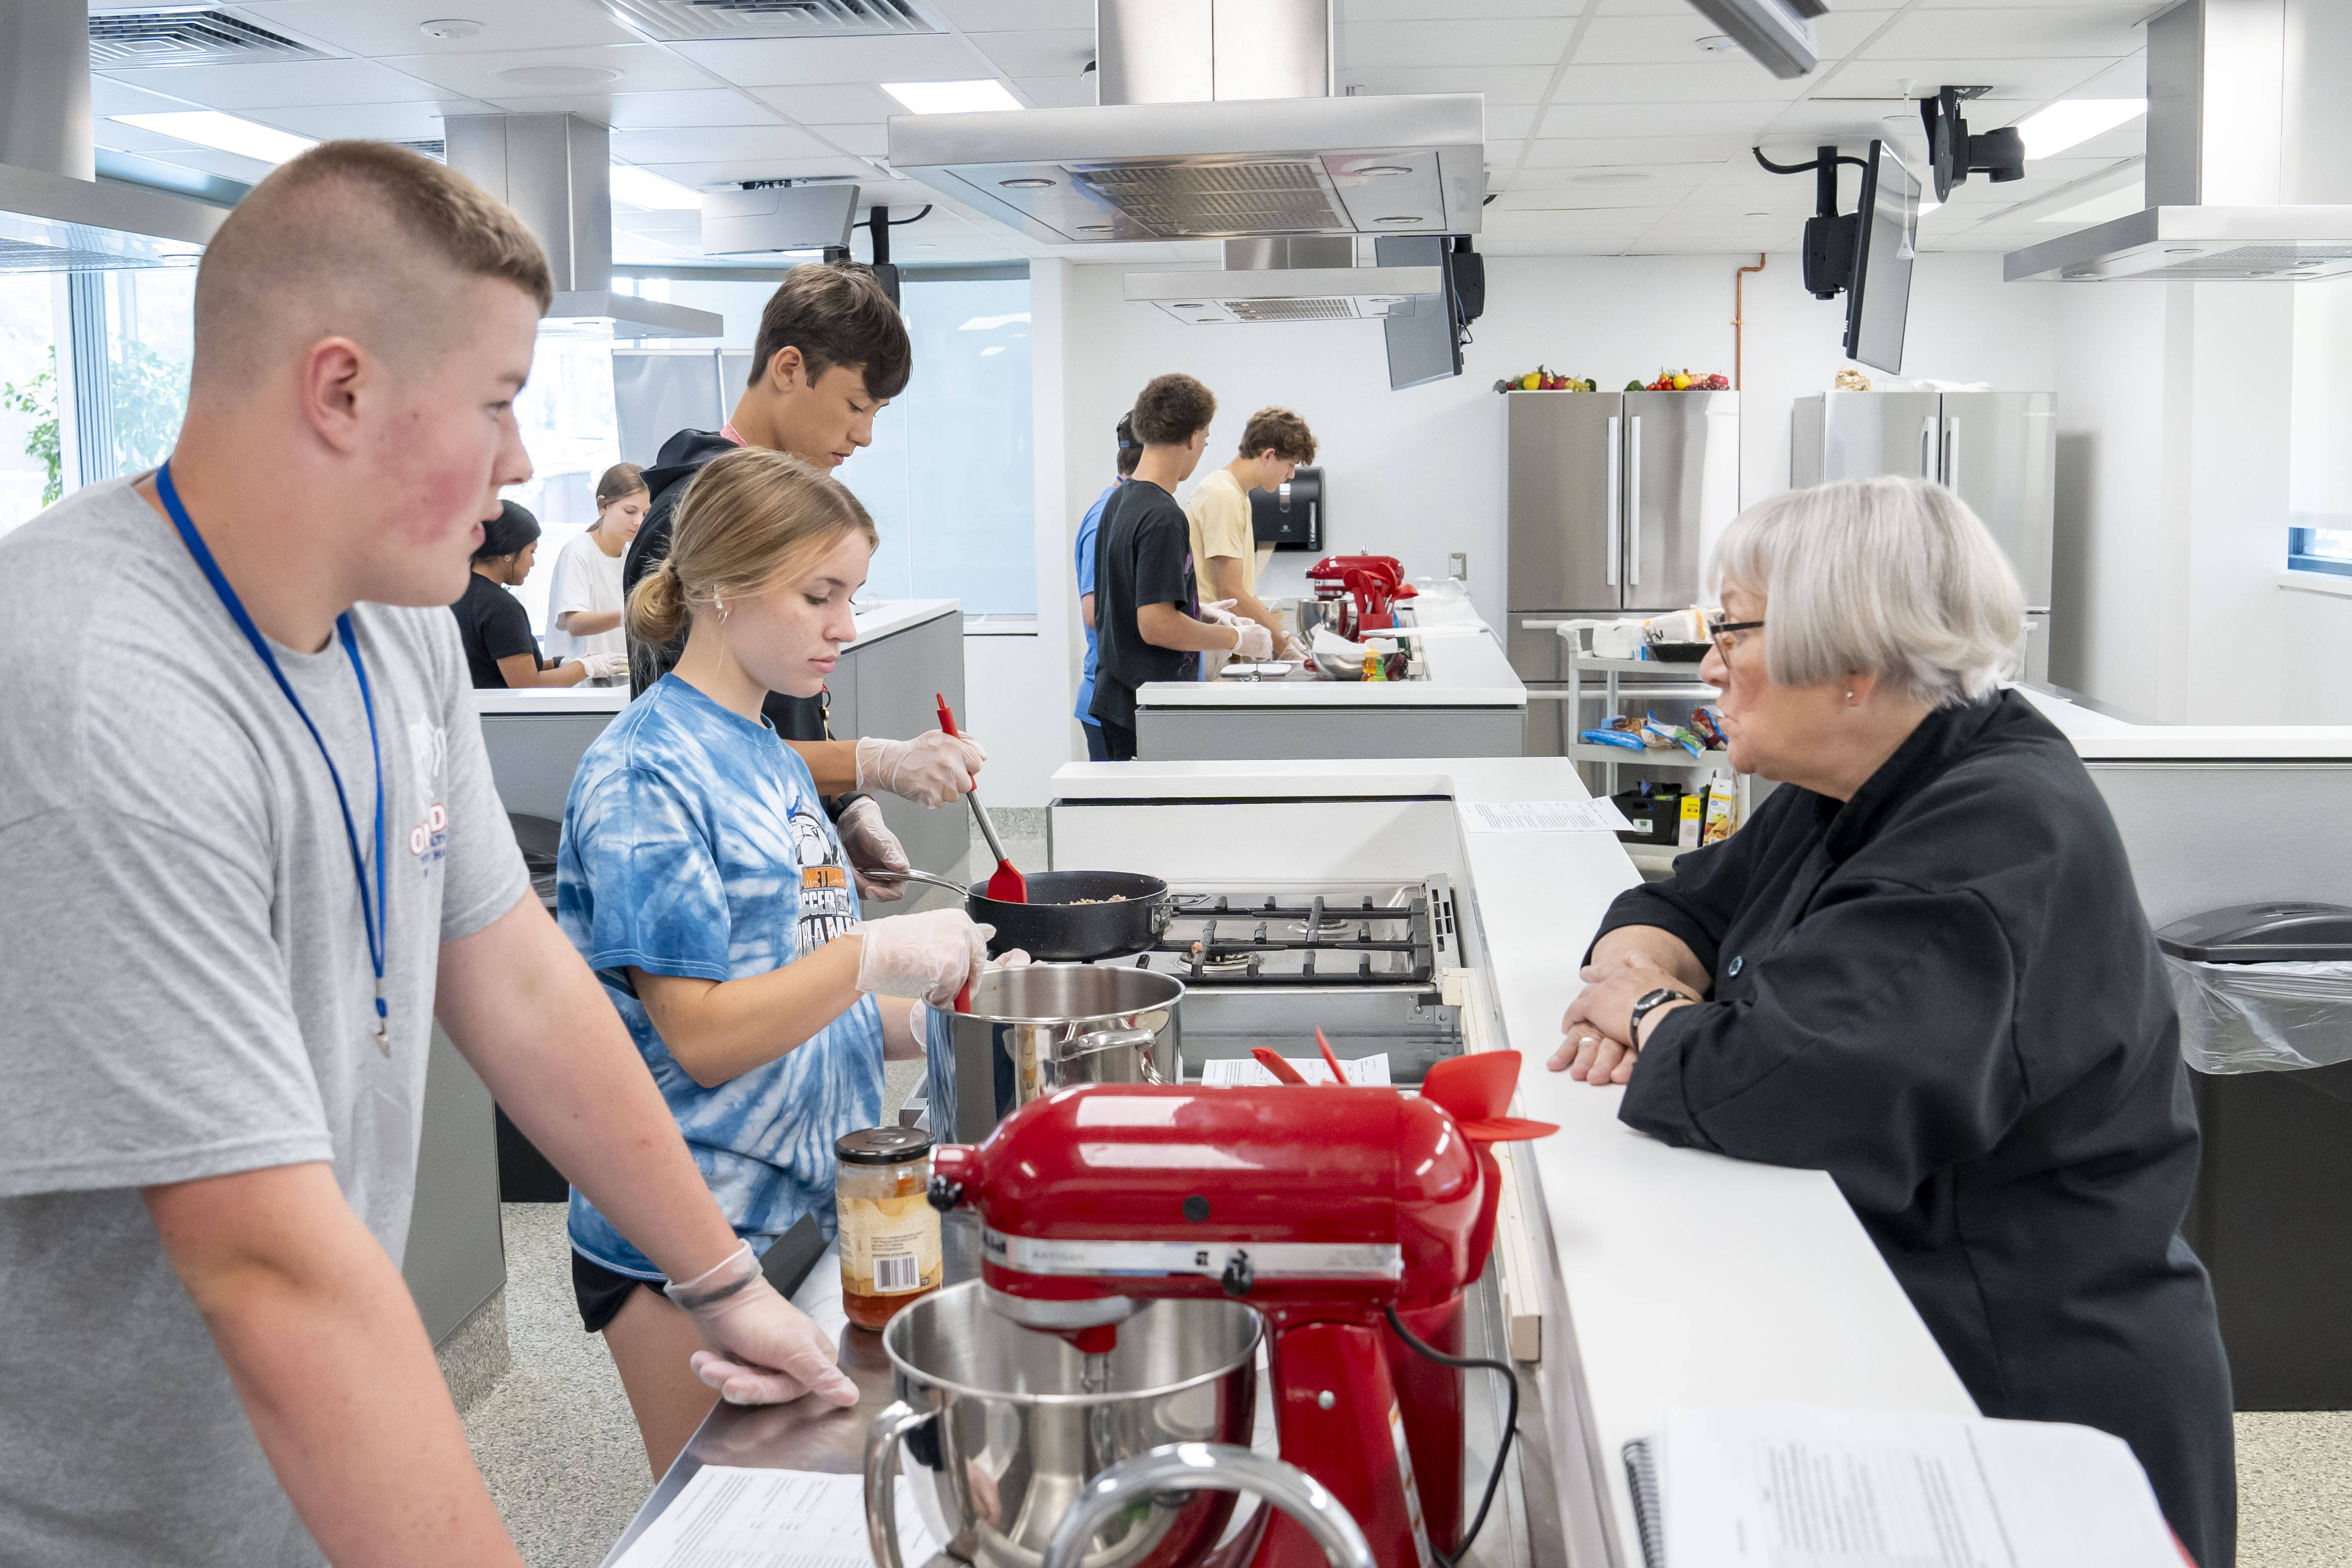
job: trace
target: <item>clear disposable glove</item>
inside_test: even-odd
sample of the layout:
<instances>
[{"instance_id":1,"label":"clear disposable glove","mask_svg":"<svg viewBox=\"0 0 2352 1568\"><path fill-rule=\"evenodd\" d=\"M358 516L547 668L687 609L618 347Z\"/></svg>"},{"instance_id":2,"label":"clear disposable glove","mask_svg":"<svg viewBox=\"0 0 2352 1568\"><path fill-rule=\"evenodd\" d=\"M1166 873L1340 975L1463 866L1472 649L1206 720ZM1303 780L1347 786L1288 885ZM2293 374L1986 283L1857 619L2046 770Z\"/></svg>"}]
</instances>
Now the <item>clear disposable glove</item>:
<instances>
[{"instance_id":1,"label":"clear disposable glove","mask_svg":"<svg viewBox=\"0 0 2352 1568\"><path fill-rule=\"evenodd\" d=\"M1253 621L1244 621L1237 625L1240 640L1233 651L1233 658L1244 662L1257 662L1271 659L1274 648L1273 634L1266 626Z\"/></svg>"},{"instance_id":2,"label":"clear disposable glove","mask_svg":"<svg viewBox=\"0 0 2352 1568\"><path fill-rule=\"evenodd\" d=\"M1203 603L1201 606L1200 618L1212 624L1229 626L1238 626L1244 624L1244 619L1233 612L1237 600L1225 599Z\"/></svg>"},{"instance_id":3,"label":"clear disposable glove","mask_svg":"<svg viewBox=\"0 0 2352 1568\"><path fill-rule=\"evenodd\" d=\"M853 801L835 825L861 898L891 902L904 898L907 883L895 879L867 879L868 870L906 872L911 868L901 844L884 821L877 803L868 796Z\"/></svg>"},{"instance_id":4,"label":"clear disposable glove","mask_svg":"<svg viewBox=\"0 0 2352 1568\"><path fill-rule=\"evenodd\" d=\"M1034 962L1030 954L1020 949L1008 949L1004 953L988 962L987 968L992 971L1022 968L1029 966Z\"/></svg>"},{"instance_id":5,"label":"clear disposable glove","mask_svg":"<svg viewBox=\"0 0 2352 1568\"><path fill-rule=\"evenodd\" d=\"M836 1406L854 1405L859 1396L856 1384L835 1365L834 1346L813 1321L781 1296L768 1281L747 1242L719 1265L688 1281L666 1285L665 1295L688 1312L709 1349L693 1353L689 1363L698 1377L732 1405L780 1404L811 1393Z\"/></svg>"},{"instance_id":6,"label":"clear disposable glove","mask_svg":"<svg viewBox=\"0 0 2352 1568\"><path fill-rule=\"evenodd\" d=\"M958 797L972 788L976 775L988 755L983 746L971 737L953 737L935 729L908 742L861 736L856 744L856 788L878 788L932 808L953 805Z\"/></svg>"},{"instance_id":7,"label":"clear disposable glove","mask_svg":"<svg viewBox=\"0 0 2352 1568\"><path fill-rule=\"evenodd\" d=\"M1309 661L1309 653L1305 644L1296 635L1286 635L1279 658L1287 662L1304 665Z\"/></svg>"},{"instance_id":8,"label":"clear disposable glove","mask_svg":"<svg viewBox=\"0 0 2352 1568\"><path fill-rule=\"evenodd\" d=\"M580 661L586 668L586 679L606 679L626 676L629 670L629 659L626 652L606 652L583 655Z\"/></svg>"},{"instance_id":9,"label":"clear disposable glove","mask_svg":"<svg viewBox=\"0 0 2352 1568\"><path fill-rule=\"evenodd\" d=\"M936 1006L946 1006L987 967L986 942L995 932L992 925L974 923L961 909L941 909L865 921L856 929L862 942L856 984L860 992L922 998Z\"/></svg>"}]
</instances>

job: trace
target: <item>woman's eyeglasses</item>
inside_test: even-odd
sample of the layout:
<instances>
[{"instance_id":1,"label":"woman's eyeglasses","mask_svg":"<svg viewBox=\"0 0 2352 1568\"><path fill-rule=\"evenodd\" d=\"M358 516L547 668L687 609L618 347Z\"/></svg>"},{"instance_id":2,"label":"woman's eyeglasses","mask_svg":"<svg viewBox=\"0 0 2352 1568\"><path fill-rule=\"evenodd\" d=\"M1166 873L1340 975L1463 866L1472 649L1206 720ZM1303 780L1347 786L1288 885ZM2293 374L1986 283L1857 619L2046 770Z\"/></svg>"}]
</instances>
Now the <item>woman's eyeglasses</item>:
<instances>
[{"instance_id":1,"label":"woman's eyeglasses","mask_svg":"<svg viewBox=\"0 0 2352 1568\"><path fill-rule=\"evenodd\" d=\"M1706 629L1708 637L1723 658L1729 658L1737 644L1736 633L1762 629L1766 623L1762 620L1734 622L1725 620L1719 612L1706 618Z\"/></svg>"}]
</instances>

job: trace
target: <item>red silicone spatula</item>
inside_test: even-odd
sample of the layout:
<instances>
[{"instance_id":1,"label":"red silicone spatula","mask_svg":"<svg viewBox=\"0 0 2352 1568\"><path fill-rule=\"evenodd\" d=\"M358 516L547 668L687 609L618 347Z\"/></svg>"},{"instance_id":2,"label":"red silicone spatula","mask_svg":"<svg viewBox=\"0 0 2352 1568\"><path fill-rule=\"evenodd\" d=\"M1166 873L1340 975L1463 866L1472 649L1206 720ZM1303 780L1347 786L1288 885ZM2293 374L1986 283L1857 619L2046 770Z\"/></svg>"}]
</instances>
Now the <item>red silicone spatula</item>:
<instances>
[{"instance_id":1,"label":"red silicone spatula","mask_svg":"<svg viewBox=\"0 0 2352 1568\"><path fill-rule=\"evenodd\" d=\"M1028 902L1025 879L1006 856L987 811L977 797L976 789L967 790L965 796L990 850L996 859L996 868L986 884L986 896L994 900L1015 903ZM942 730L950 736L960 736L950 710L942 694L937 696L938 711Z\"/></svg>"}]
</instances>

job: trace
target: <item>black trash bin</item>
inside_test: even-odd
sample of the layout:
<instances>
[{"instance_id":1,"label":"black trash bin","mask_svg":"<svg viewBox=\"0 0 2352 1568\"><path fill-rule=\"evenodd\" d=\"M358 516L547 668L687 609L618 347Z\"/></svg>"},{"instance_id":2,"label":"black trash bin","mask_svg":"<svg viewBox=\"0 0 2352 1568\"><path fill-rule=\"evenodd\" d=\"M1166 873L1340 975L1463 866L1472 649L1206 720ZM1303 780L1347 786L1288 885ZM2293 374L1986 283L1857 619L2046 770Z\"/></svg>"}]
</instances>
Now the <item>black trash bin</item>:
<instances>
[{"instance_id":1,"label":"black trash bin","mask_svg":"<svg viewBox=\"0 0 2352 1568\"><path fill-rule=\"evenodd\" d=\"M2177 921L2156 933L2173 981L2203 1142L2199 1182L2184 1233L2211 1273L2238 1410L2352 1410L2352 907L2274 901L2225 908ZM2344 977L2292 966L2340 964Z\"/></svg>"}]
</instances>

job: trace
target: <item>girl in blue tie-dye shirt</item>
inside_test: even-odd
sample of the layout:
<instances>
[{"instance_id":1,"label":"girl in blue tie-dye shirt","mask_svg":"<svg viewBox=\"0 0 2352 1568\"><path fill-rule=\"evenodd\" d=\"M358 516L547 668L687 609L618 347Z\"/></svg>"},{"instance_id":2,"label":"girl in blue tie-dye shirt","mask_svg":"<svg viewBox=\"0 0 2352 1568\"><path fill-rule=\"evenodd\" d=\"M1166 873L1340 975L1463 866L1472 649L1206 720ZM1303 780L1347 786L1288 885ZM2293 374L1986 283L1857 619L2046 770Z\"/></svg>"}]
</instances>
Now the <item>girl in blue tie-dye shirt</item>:
<instances>
[{"instance_id":1,"label":"girl in blue tie-dye shirt","mask_svg":"<svg viewBox=\"0 0 2352 1568\"><path fill-rule=\"evenodd\" d=\"M924 999L944 1005L984 967L986 928L955 908L861 922L851 872L806 766L760 714L767 691L815 696L854 633L850 597L864 582L877 534L866 511L845 488L797 458L751 447L719 458L699 472L677 510L670 557L630 595L630 635L654 643L688 634L678 665L622 712L583 757L568 798L559 858L558 921L605 984L723 1211L757 1252L806 1215L834 1230L835 1139L880 1121L883 1059L925 1053ZM606 1337L657 1475L666 1469L734 1369L705 1352L689 1318L661 1295L661 1273L575 1190L569 1226L583 1323Z\"/></svg>"}]
</instances>

